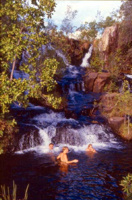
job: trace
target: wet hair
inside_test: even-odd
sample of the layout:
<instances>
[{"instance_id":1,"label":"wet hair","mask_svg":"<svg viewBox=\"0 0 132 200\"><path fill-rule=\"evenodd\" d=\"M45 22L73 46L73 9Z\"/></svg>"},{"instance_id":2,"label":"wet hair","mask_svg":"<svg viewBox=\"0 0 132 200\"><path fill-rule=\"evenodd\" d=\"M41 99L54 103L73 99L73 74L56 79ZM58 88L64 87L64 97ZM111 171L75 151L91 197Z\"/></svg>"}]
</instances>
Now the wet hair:
<instances>
[{"instance_id":1,"label":"wet hair","mask_svg":"<svg viewBox=\"0 0 132 200\"><path fill-rule=\"evenodd\" d=\"M91 146L92 148L92 144L90 144L89 143L88 148Z\"/></svg>"},{"instance_id":2,"label":"wet hair","mask_svg":"<svg viewBox=\"0 0 132 200\"><path fill-rule=\"evenodd\" d=\"M66 147L65 145L62 149L63 152L65 149L68 149L67 145Z\"/></svg>"},{"instance_id":3,"label":"wet hair","mask_svg":"<svg viewBox=\"0 0 132 200\"><path fill-rule=\"evenodd\" d=\"M49 146L51 145L55 145L52 143L50 143Z\"/></svg>"}]
</instances>

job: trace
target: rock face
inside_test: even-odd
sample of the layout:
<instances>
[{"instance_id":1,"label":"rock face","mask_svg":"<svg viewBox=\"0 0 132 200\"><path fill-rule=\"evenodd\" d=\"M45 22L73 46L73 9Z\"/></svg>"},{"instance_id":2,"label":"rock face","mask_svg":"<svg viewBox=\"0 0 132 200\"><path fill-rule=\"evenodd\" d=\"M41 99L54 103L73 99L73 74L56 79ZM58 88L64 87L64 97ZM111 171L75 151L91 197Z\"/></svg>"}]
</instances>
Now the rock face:
<instances>
[{"instance_id":1,"label":"rock face","mask_svg":"<svg viewBox=\"0 0 132 200\"><path fill-rule=\"evenodd\" d=\"M123 138L127 140L132 140L132 130L130 127L129 134L126 130L125 132L126 128L128 128L124 122L125 122L125 119L123 115L120 115L120 113L118 109L116 108L117 98L120 94L118 93L110 93L102 95L100 103L100 111L102 114L107 120L109 125L113 130L113 131L119 135Z\"/></svg>"},{"instance_id":2,"label":"rock face","mask_svg":"<svg viewBox=\"0 0 132 200\"><path fill-rule=\"evenodd\" d=\"M98 73L98 75L95 81L93 89L93 92L100 93L98 92L103 92L104 88L107 83L109 83L110 78L110 74L109 73L105 73L101 72L103 73Z\"/></svg>"},{"instance_id":3,"label":"rock face","mask_svg":"<svg viewBox=\"0 0 132 200\"><path fill-rule=\"evenodd\" d=\"M101 100L101 105L100 106L101 112L109 114L112 110L115 104L117 96L120 94L116 93L108 93L110 94L106 94L102 95Z\"/></svg>"},{"instance_id":4,"label":"rock face","mask_svg":"<svg viewBox=\"0 0 132 200\"><path fill-rule=\"evenodd\" d=\"M115 52L115 51L118 46L118 26L117 24L110 27L107 27L104 31L104 32L98 44L98 47L97 47L100 53L101 59L105 61L105 64L104 69L107 69L108 67L108 56L111 52Z\"/></svg>"},{"instance_id":5,"label":"rock face","mask_svg":"<svg viewBox=\"0 0 132 200\"><path fill-rule=\"evenodd\" d=\"M111 53L109 52L113 51L113 47L115 49L117 46L118 30L118 26L116 25L109 27L106 28L99 43L99 51L107 53Z\"/></svg>"},{"instance_id":6,"label":"rock face","mask_svg":"<svg viewBox=\"0 0 132 200\"><path fill-rule=\"evenodd\" d=\"M119 130L121 126L124 122L124 117L110 117L108 120L108 122L111 127L115 132L119 133Z\"/></svg>"},{"instance_id":7,"label":"rock face","mask_svg":"<svg viewBox=\"0 0 132 200\"><path fill-rule=\"evenodd\" d=\"M84 78L85 91L86 90L88 92L94 92L99 93L104 91L104 89L105 85L109 83L110 79L110 75L109 73L101 72L102 73L95 72L91 72L87 74L86 74Z\"/></svg>"},{"instance_id":8,"label":"rock face","mask_svg":"<svg viewBox=\"0 0 132 200\"><path fill-rule=\"evenodd\" d=\"M72 39L67 38L67 43L70 47L68 51L69 54L71 58L71 64L74 65L79 66L81 64L82 60L82 59L87 51L88 51L90 43L88 41L86 42L82 42L78 40Z\"/></svg>"}]
</instances>

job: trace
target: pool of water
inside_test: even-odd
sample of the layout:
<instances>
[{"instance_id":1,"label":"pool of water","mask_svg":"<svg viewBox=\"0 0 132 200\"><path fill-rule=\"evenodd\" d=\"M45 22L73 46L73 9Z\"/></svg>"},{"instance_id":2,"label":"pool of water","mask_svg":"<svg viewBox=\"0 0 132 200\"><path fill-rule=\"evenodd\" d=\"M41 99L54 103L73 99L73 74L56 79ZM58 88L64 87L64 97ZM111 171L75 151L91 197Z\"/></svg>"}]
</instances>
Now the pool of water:
<instances>
[{"instance_id":1,"label":"pool of water","mask_svg":"<svg viewBox=\"0 0 132 200\"><path fill-rule=\"evenodd\" d=\"M124 143L123 147L119 149L110 148L97 151L99 152L95 154L90 154L83 151L74 152L73 149L68 155L69 160L76 158L79 159L79 163L76 164L62 165L56 162L56 157L59 152L51 153L40 153L31 151L23 154L3 155L0 156L0 185L5 184L8 186L12 187L12 181L14 180L18 187L18 191L17 194L19 198L22 198L27 184L30 183L29 190L29 200L68 200L76 199L81 200L97 200L105 200L109 199L116 200L123 200L123 195L121 186L119 185L122 177L127 175L128 173L132 173L132 144L126 144Z\"/></svg>"},{"instance_id":2,"label":"pool of water","mask_svg":"<svg viewBox=\"0 0 132 200\"><path fill-rule=\"evenodd\" d=\"M30 185L28 192L29 196L28 200L108 200L124 200L120 182L123 177L132 172L132 143L127 143L123 141L118 137L112 131L105 123L99 112L96 111L93 116L90 116L89 109L94 108L94 100L99 100L100 94L89 93L85 93L84 83L81 76L83 72L76 67L70 66L66 75L60 83L63 92L66 96L68 100L68 112L58 112L39 106L30 105L27 109L12 104L12 113L19 127L19 131L16 136L12 154L0 155L0 185L4 184L12 188L13 179L17 185L17 198L22 199L24 195L25 189L28 183ZM70 149L68 156L69 160L74 159L78 159L80 163L65 165L60 164L55 160L64 145L67 145ZM89 154L85 152L86 147L90 142L98 152L95 154ZM54 152L49 153L48 146L51 141L55 144Z\"/></svg>"}]
</instances>

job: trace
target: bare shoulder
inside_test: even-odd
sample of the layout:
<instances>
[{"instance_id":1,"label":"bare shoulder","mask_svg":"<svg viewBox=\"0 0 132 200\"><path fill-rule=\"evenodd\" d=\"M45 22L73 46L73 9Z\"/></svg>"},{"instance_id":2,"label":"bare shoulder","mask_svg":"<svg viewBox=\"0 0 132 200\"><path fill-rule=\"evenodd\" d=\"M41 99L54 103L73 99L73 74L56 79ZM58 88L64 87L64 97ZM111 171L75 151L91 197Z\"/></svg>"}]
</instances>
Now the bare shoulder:
<instances>
[{"instance_id":1,"label":"bare shoulder","mask_svg":"<svg viewBox=\"0 0 132 200\"><path fill-rule=\"evenodd\" d=\"M60 159L62 155L62 153L60 153L57 157L57 159Z\"/></svg>"}]
</instances>

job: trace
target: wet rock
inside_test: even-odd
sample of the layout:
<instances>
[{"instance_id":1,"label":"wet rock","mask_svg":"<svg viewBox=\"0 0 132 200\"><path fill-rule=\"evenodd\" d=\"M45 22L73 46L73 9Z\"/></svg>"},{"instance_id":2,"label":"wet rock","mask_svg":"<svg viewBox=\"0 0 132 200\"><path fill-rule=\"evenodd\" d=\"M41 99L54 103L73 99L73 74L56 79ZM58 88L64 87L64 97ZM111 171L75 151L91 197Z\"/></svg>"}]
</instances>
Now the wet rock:
<instances>
[{"instance_id":1,"label":"wet rock","mask_svg":"<svg viewBox=\"0 0 132 200\"><path fill-rule=\"evenodd\" d=\"M32 126L28 126L22 125L24 126L20 125L23 126L19 129L22 130L18 133L20 134L17 134L14 141L14 145L15 151L22 150L23 150L34 147L39 145L43 142L41 138L40 139L39 131L38 129Z\"/></svg>"},{"instance_id":2,"label":"wet rock","mask_svg":"<svg viewBox=\"0 0 132 200\"><path fill-rule=\"evenodd\" d=\"M104 91L104 88L106 84L109 84L110 80L110 74L108 73L103 72L99 73L95 72L91 72L85 76L84 79L85 90L87 91L99 93Z\"/></svg>"},{"instance_id":3,"label":"wet rock","mask_svg":"<svg viewBox=\"0 0 132 200\"><path fill-rule=\"evenodd\" d=\"M110 117L108 120L108 122L111 127L115 132L119 133L119 130L121 126L124 122L124 117Z\"/></svg>"},{"instance_id":4,"label":"wet rock","mask_svg":"<svg viewBox=\"0 0 132 200\"><path fill-rule=\"evenodd\" d=\"M84 138L81 138L80 134L78 130L79 129L72 129L71 126L64 126L66 127L62 126L64 127L57 127L56 131L56 135L55 136L52 140L53 143L56 144L65 144L76 145L80 145L84 144L85 140Z\"/></svg>"},{"instance_id":5,"label":"wet rock","mask_svg":"<svg viewBox=\"0 0 132 200\"><path fill-rule=\"evenodd\" d=\"M86 74L84 78L84 82L85 90L88 91L93 91L93 88L96 77L97 79L98 73L96 72L93 72Z\"/></svg>"},{"instance_id":6,"label":"wet rock","mask_svg":"<svg viewBox=\"0 0 132 200\"><path fill-rule=\"evenodd\" d=\"M67 44L69 45L69 49L68 52L71 58L71 64L74 65L79 66L81 64L82 60L82 59L87 51L88 51L89 45L90 45L89 42L81 42L83 41L73 39L67 38Z\"/></svg>"},{"instance_id":7,"label":"wet rock","mask_svg":"<svg viewBox=\"0 0 132 200\"><path fill-rule=\"evenodd\" d=\"M105 85L109 83L110 79L110 74L109 73L101 72L103 73L98 73L98 75L94 83L93 90L93 92L99 93L104 91L104 89Z\"/></svg>"},{"instance_id":8,"label":"wet rock","mask_svg":"<svg viewBox=\"0 0 132 200\"><path fill-rule=\"evenodd\" d=\"M66 118L70 118L77 119L77 115L74 111L65 109L65 114Z\"/></svg>"}]
</instances>

